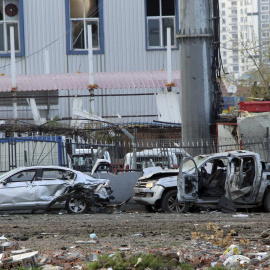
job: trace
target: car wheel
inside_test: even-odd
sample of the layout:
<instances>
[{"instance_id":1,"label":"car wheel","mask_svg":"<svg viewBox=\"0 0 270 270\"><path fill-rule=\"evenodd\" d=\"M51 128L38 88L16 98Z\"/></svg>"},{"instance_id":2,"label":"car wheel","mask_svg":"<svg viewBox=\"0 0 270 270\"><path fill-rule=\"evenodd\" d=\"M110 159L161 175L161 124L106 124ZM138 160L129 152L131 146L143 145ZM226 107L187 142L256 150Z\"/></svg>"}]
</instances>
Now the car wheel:
<instances>
[{"instance_id":1,"label":"car wheel","mask_svg":"<svg viewBox=\"0 0 270 270\"><path fill-rule=\"evenodd\" d=\"M66 211L67 209L68 213L79 214L84 213L88 210L88 206L87 202L83 199L77 198L71 198L66 201Z\"/></svg>"},{"instance_id":2,"label":"car wheel","mask_svg":"<svg viewBox=\"0 0 270 270\"><path fill-rule=\"evenodd\" d=\"M264 205L264 208L266 212L270 212L270 191L268 191L264 199L264 203L263 201Z\"/></svg>"},{"instance_id":3,"label":"car wheel","mask_svg":"<svg viewBox=\"0 0 270 270\"><path fill-rule=\"evenodd\" d=\"M183 213L187 212L189 208L189 204L187 203L180 203L177 198L177 190L170 190L163 196L161 204L162 209L164 212L175 213Z\"/></svg>"}]
</instances>

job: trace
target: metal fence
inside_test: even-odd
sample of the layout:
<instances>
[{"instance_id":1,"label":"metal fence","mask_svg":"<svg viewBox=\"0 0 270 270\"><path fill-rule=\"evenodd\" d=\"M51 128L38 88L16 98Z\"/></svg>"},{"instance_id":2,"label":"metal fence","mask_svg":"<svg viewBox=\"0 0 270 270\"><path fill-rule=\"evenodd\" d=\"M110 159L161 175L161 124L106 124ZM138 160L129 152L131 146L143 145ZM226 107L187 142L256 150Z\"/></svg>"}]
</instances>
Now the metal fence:
<instances>
[{"instance_id":1,"label":"metal fence","mask_svg":"<svg viewBox=\"0 0 270 270\"><path fill-rule=\"evenodd\" d=\"M115 142L110 143L99 141L93 141L86 143L76 143L65 139L59 136L53 137L39 137L17 138L6 138L0 139L0 173L5 172L17 167L39 165L57 165L69 167L82 171L91 171L97 159L105 159L111 164L114 171L140 170L147 167L160 166L164 168L176 168L179 164L180 155L182 150L184 150L193 156L201 154L207 154L237 150L247 150L259 153L264 161L270 162L270 158L269 139L258 139L252 138L238 141L225 139L195 140L185 143L178 139L165 139L153 141L137 141L135 145L131 143ZM134 163L133 155L136 151L136 159Z\"/></svg>"},{"instance_id":2,"label":"metal fence","mask_svg":"<svg viewBox=\"0 0 270 270\"><path fill-rule=\"evenodd\" d=\"M43 165L52 165L69 166L70 162L66 150L65 143L62 136L44 136L40 137L16 137L0 138L0 173L6 172L18 167L28 166Z\"/></svg>"},{"instance_id":3,"label":"metal fence","mask_svg":"<svg viewBox=\"0 0 270 270\"><path fill-rule=\"evenodd\" d=\"M73 144L68 148L73 150L67 151L72 158L73 167L78 170L87 171L91 170L96 160L99 158L107 159L111 164L114 171L140 170L147 167L160 166L164 168L174 168L178 167L182 149L193 156L203 154L207 154L232 151L237 150L247 150L259 153L264 161L270 161L269 154L270 152L268 139L248 139L236 141L225 139L215 140L217 139L205 140L200 140L183 143L179 140L170 139L153 141L140 141L135 144L117 142L109 144L95 141L89 144ZM82 152L78 155L74 154L75 149L84 149L84 153ZM133 158L134 150L136 153L136 167L134 167Z\"/></svg>"}]
</instances>

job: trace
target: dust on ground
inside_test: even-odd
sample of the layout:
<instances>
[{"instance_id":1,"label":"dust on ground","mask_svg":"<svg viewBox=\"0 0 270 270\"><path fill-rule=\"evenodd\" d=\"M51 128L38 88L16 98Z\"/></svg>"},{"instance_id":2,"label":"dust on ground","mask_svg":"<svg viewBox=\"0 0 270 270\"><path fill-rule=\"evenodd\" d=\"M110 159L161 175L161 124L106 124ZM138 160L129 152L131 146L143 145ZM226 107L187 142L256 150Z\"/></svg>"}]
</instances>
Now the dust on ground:
<instances>
[{"instance_id":1,"label":"dust on ground","mask_svg":"<svg viewBox=\"0 0 270 270\"><path fill-rule=\"evenodd\" d=\"M250 213L243 215L226 214L218 212L202 213L174 214L152 213L141 212L139 213L103 214L83 214L79 215L61 214L16 214L2 215L0 218L0 234L11 240L14 239L20 242L20 245L29 248L40 251L45 250L64 249L78 246L82 249L96 251L100 253L112 253L118 250L124 249L128 250L159 249L165 250L183 248L187 249L197 240L192 238L192 233L198 232L202 235L209 233L209 224L215 225L224 231L224 236L231 231L235 232L233 239L234 243L240 243L244 239L248 239L249 245L253 245L260 241L260 233L270 226L269 222L270 214L266 213ZM89 235L95 233L97 237L92 243L79 244L75 241L90 241L91 239Z\"/></svg>"}]
</instances>

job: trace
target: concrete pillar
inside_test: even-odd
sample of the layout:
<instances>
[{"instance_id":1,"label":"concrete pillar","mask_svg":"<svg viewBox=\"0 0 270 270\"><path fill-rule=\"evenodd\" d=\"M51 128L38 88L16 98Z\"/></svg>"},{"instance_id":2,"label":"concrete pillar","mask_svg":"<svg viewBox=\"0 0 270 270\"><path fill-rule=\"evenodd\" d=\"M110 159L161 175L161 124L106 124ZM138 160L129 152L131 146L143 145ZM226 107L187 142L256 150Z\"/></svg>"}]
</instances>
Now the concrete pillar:
<instances>
[{"instance_id":1,"label":"concrete pillar","mask_svg":"<svg viewBox=\"0 0 270 270\"><path fill-rule=\"evenodd\" d=\"M180 45L180 59L181 99L182 137L183 142L197 141L210 138L210 127L212 120L212 115L213 85L211 79L211 42L212 34L211 30L209 1L207 0L191 0L193 1L180 0L180 13L179 15L180 21L179 25L180 29L177 38Z\"/></svg>"}]
</instances>

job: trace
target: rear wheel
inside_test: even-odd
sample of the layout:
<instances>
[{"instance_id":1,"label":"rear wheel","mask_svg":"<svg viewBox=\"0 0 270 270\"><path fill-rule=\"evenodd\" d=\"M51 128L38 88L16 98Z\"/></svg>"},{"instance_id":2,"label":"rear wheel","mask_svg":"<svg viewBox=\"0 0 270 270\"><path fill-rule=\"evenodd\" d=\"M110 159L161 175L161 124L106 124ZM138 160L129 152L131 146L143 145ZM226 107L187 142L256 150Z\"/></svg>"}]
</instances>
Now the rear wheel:
<instances>
[{"instance_id":1,"label":"rear wheel","mask_svg":"<svg viewBox=\"0 0 270 270\"><path fill-rule=\"evenodd\" d=\"M189 208L189 204L187 203L180 203L177 198L177 190L169 190L163 197L161 203L162 210L165 212L174 213L183 213L187 212Z\"/></svg>"},{"instance_id":2,"label":"rear wheel","mask_svg":"<svg viewBox=\"0 0 270 270\"><path fill-rule=\"evenodd\" d=\"M78 214L85 213L88 209L89 208L87 203L84 199L78 198L71 198L66 201L66 209L68 212L69 213Z\"/></svg>"},{"instance_id":3,"label":"rear wheel","mask_svg":"<svg viewBox=\"0 0 270 270\"><path fill-rule=\"evenodd\" d=\"M264 208L266 212L270 212L270 191L268 191L264 199L264 203L263 201L264 205Z\"/></svg>"}]
</instances>

